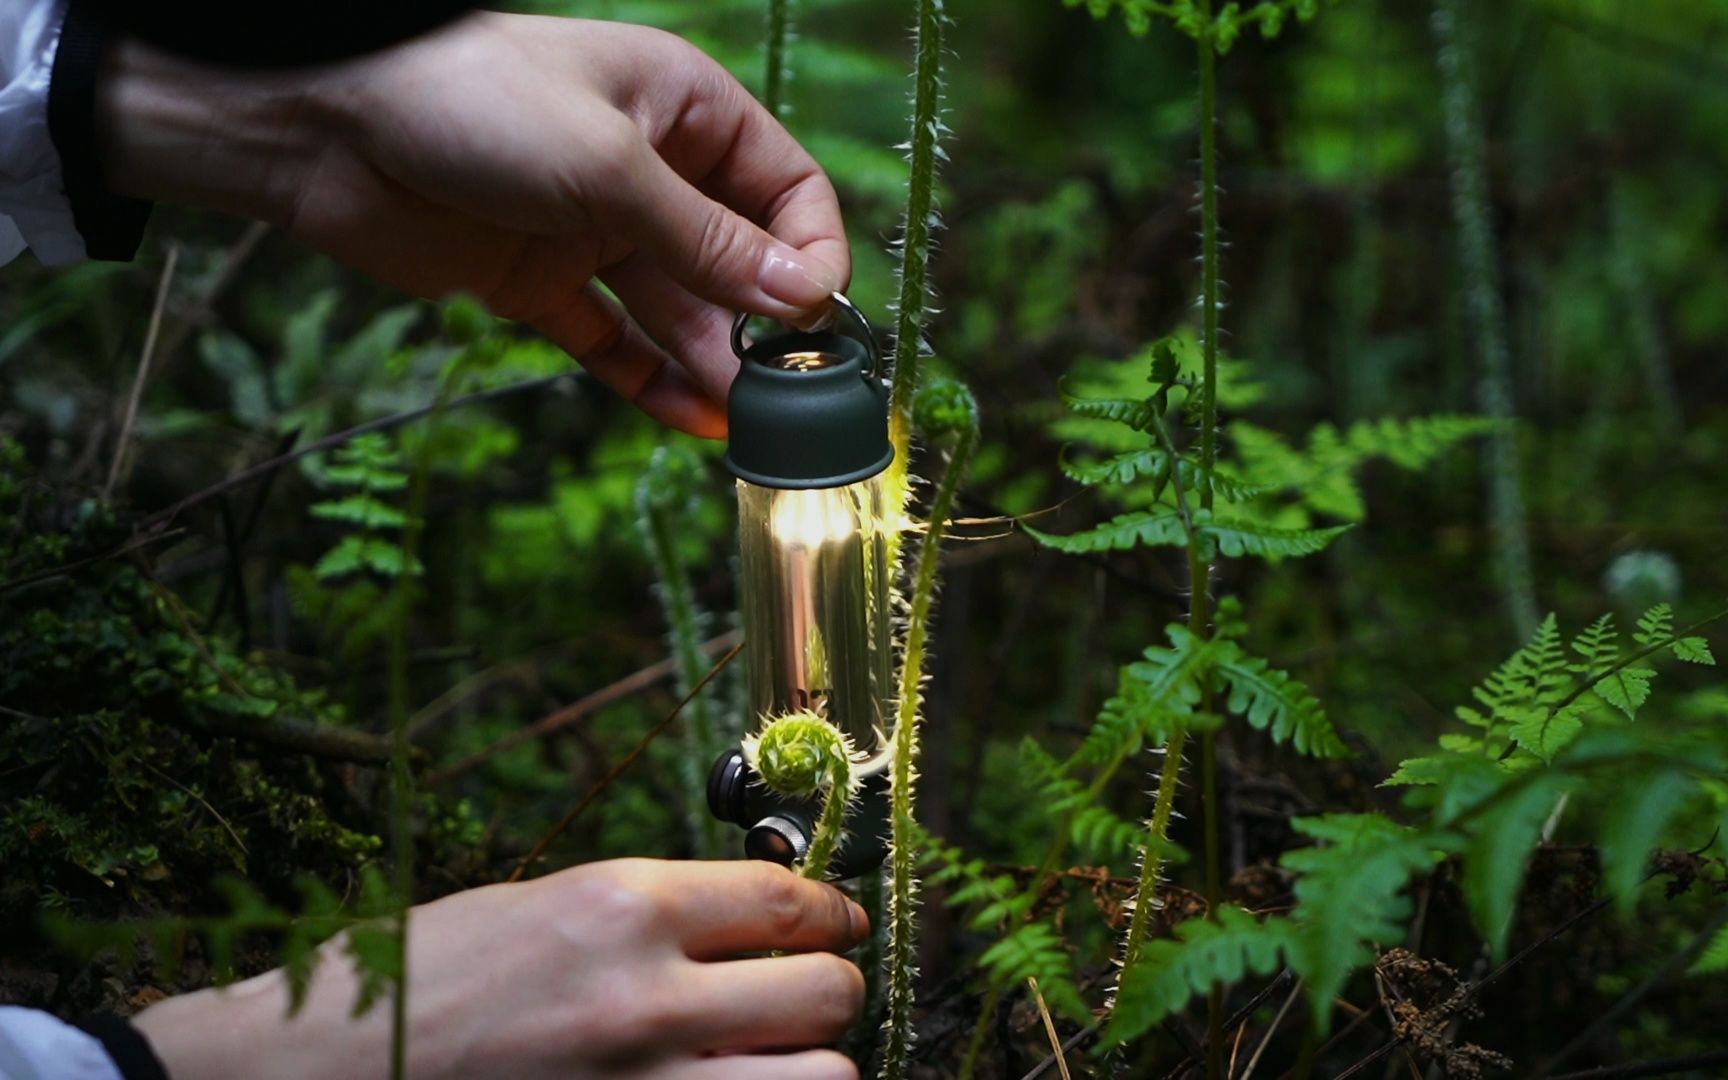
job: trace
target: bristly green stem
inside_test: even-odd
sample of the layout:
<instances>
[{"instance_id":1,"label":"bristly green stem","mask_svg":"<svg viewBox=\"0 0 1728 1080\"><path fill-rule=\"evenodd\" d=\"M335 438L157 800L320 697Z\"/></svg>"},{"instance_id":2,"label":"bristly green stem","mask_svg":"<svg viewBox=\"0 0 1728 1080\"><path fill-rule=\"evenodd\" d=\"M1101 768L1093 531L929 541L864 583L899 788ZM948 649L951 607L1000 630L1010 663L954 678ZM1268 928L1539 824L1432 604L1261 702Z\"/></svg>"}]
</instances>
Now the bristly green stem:
<instances>
[{"instance_id":1,"label":"bristly green stem","mask_svg":"<svg viewBox=\"0 0 1728 1080\"><path fill-rule=\"evenodd\" d=\"M1211 0L1200 0L1197 5L1205 30L1196 36L1201 140L1202 337L1201 468L1209 478L1217 459L1217 367L1220 324L1220 271L1216 161L1217 156L1216 43ZM1204 838L1206 895L1211 916L1216 917L1222 896L1216 768L1216 731L1210 728L1201 734L1202 828ZM1198 637L1210 637L1210 575L1193 536L1189 537L1189 561L1191 594L1189 628ZM1207 1080L1219 1080L1223 1075L1223 987L1214 986L1208 1000ZM1213 486L1208 482L1199 493L1202 507L1209 510L1213 504ZM1203 708L1210 711L1213 696L1209 685L1203 688Z\"/></svg>"},{"instance_id":2,"label":"bristly green stem","mask_svg":"<svg viewBox=\"0 0 1728 1080\"><path fill-rule=\"evenodd\" d=\"M888 505L894 513L903 512L907 500L914 399L925 345L924 330L929 304L928 268L931 239L936 222L935 193L942 106L941 55L946 19L943 0L918 0L915 36L916 55L913 112L910 138L908 195L900 247L899 288L896 311L896 335L890 399L889 432L895 456L889 468L886 489Z\"/></svg>"},{"instance_id":3,"label":"bristly green stem","mask_svg":"<svg viewBox=\"0 0 1728 1080\"><path fill-rule=\"evenodd\" d=\"M881 1076L886 1080L899 1080L906 1075L912 1043L913 972L915 952L916 878L917 843L913 813L915 773L923 677L929 627L939 563L941 537L976 444L978 432L976 406L965 393L969 421L959 426L949 462L936 488L924 541L919 547L898 688L891 790L891 845L886 1043Z\"/></svg>"},{"instance_id":4,"label":"bristly green stem","mask_svg":"<svg viewBox=\"0 0 1728 1080\"><path fill-rule=\"evenodd\" d=\"M791 34L790 0L769 0L765 56L765 68L762 100L768 111L778 119L784 119L787 111L785 96L788 45Z\"/></svg>"},{"instance_id":5,"label":"bristly green stem","mask_svg":"<svg viewBox=\"0 0 1728 1080\"><path fill-rule=\"evenodd\" d=\"M709 667L701 647L706 637L708 618L698 605L676 543L674 513L681 508L669 505L663 491L680 487L678 478L672 475L668 447L658 450L639 484L636 497L641 534L657 579L656 591L669 626L669 637L680 696L687 695ZM720 822L705 810L706 770L721 750L710 695L698 694L685 711L684 746L680 767L693 848L698 858L717 858L722 849Z\"/></svg>"},{"instance_id":6,"label":"bristly green stem","mask_svg":"<svg viewBox=\"0 0 1728 1080\"><path fill-rule=\"evenodd\" d=\"M408 727L409 707L407 624L415 591L414 576L430 485L433 434L462 367L454 364L439 389L415 463L402 542L402 572L396 583L392 603L388 656L391 739L391 846L394 859L393 888L397 910L395 919L400 965L392 991L391 1080L406 1078L409 964L408 935L414 883L414 857L412 831L413 781Z\"/></svg>"},{"instance_id":7,"label":"bristly green stem","mask_svg":"<svg viewBox=\"0 0 1728 1080\"><path fill-rule=\"evenodd\" d=\"M1439 0L1433 19L1442 84L1442 110L1452 182L1452 210L1457 232L1463 295L1482 368L1481 399L1485 412L1505 425L1489 438L1487 464L1494 557L1508 615L1518 640L1528 640L1538 620L1517 441L1516 411L1511 388L1511 362L1489 209L1483 138L1463 7L1459 0Z\"/></svg>"},{"instance_id":8,"label":"bristly green stem","mask_svg":"<svg viewBox=\"0 0 1728 1080\"><path fill-rule=\"evenodd\" d=\"M1211 0L1202 0L1196 5L1205 29L1196 38L1198 54L1201 190L1202 292L1202 351L1203 365L1201 397L1200 465L1209 474L1214 466L1217 454L1216 436L1217 420L1216 393L1219 326L1220 279L1216 169L1216 57L1213 35ZM1213 498L1209 484L1200 493L1202 508L1212 508Z\"/></svg>"}]
</instances>

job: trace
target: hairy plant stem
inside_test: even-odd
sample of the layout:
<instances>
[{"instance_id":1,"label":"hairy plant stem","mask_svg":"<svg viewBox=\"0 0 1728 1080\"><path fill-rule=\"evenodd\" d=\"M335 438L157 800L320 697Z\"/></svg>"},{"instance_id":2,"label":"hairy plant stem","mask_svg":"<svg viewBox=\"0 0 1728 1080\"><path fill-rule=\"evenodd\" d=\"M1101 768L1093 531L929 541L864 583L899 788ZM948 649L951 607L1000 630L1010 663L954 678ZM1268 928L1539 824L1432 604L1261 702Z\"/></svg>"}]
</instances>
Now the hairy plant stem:
<instances>
[{"instance_id":1,"label":"hairy plant stem","mask_svg":"<svg viewBox=\"0 0 1728 1080\"><path fill-rule=\"evenodd\" d=\"M415 593L414 570L422 537L430 484L433 435L461 365L456 365L438 390L430 412L429 426L416 455L402 540L402 570L393 592L388 656L391 741L391 837L394 901L398 906L395 917L400 966L392 990L391 1080L406 1078L409 968L409 926L414 884L412 747L409 740L408 621Z\"/></svg>"},{"instance_id":2,"label":"hairy plant stem","mask_svg":"<svg viewBox=\"0 0 1728 1080\"><path fill-rule=\"evenodd\" d=\"M1217 94L1214 25L1210 0L1202 0L1197 6L1203 23L1196 35L1200 137L1202 366L1199 463L1203 474L1209 476L1217 459L1217 373L1221 279L1219 252L1216 165ZM1123 946L1120 979L1124 981L1141 956L1160 877L1188 730L1178 723L1167 740L1133 912ZM1172 459L1173 494L1185 531L1190 595L1188 630L1202 640L1211 635L1210 569L1196 532L1180 473L1180 456L1162 416L1154 415L1155 433ZM1216 781L1216 732L1209 729L1201 732L1202 831L1204 836L1206 891L1209 910L1216 915L1222 896ZM1215 987L1208 998L1207 1076L1213 1080L1223 1076L1223 987ZM1210 510L1214 500L1209 482L1196 493L1200 508ZM1212 711L1212 689L1203 688L1202 712Z\"/></svg>"},{"instance_id":3,"label":"hairy plant stem","mask_svg":"<svg viewBox=\"0 0 1728 1080\"><path fill-rule=\"evenodd\" d=\"M649 486L655 478L652 472L645 474L638 496L642 534L658 579L657 592L668 623L679 696L687 695L707 670L703 649L707 620L698 605L677 549L671 507L658 505ZM684 729L684 751L679 766L694 851L699 858L717 858L722 848L720 821L707 811L705 798L707 769L720 752L713 712L706 694L698 694L691 700Z\"/></svg>"},{"instance_id":4,"label":"hairy plant stem","mask_svg":"<svg viewBox=\"0 0 1728 1080\"><path fill-rule=\"evenodd\" d=\"M818 881L826 880L828 868L844 834L844 825L851 789L850 769L842 764L831 770L827 778L822 811L803 865L800 872L803 877Z\"/></svg>"},{"instance_id":5,"label":"hairy plant stem","mask_svg":"<svg viewBox=\"0 0 1728 1080\"><path fill-rule=\"evenodd\" d=\"M1495 561L1508 617L1520 642L1534 632L1538 619L1517 441L1516 411L1513 399L1511 363L1488 198L1484 144L1462 0L1439 0L1432 20L1442 83L1442 106L1452 184L1452 211L1457 233L1463 292L1476 351L1482 362L1480 397L1485 412L1505 425L1489 437L1487 459L1490 511Z\"/></svg>"},{"instance_id":6,"label":"hairy plant stem","mask_svg":"<svg viewBox=\"0 0 1728 1080\"><path fill-rule=\"evenodd\" d=\"M1216 54L1211 0L1201 0L1198 6L1204 21L1204 30L1196 36L1201 138L1202 339L1201 468L1209 476L1216 462L1218 426L1216 400L1221 297L1216 168L1217 148ZM1216 730L1202 732L1202 829L1204 834L1206 895L1210 916L1216 919L1222 897L1222 881L1218 839L1220 826L1217 795ZM1198 639L1211 636L1210 568L1205 564L1192 530L1188 538L1190 601L1189 629ZM1208 999L1207 1080L1221 1080L1224 1070L1223 1039L1224 987L1215 984ZM1202 508L1210 510L1214 501L1210 482L1199 493ZM1210 713L1213 693L1209 684L1203 688L1202 708Z\"/></svg>"},{"instance_id":7,"label":"hairy plant stem","mask_svg":"<svg viewBox=\"0 0 1728 1080\"><path fill-rule=\"evenodd\" d=\"M778 119L783 119L788 111L785 95L787 68L787 53L791 32L790 0L769 0L765 55L765 68L762 101L768 111Z\"/></svg>"},{"instance_id":8,"label":"hairy plant stem","mask_svg":"<svg viewBox=\"0 0 1728 1080\"><path fill-rule=\"evenodd\" d=\"M920 366L925 349L924 328L929 309L928 265L932 233L936 224L935 193L942 104L941 55L945 25L944 0L917 0L915 35L915 81L909 151L908 195L900 245L899 288L895 314L896 334L890 396L889 433L895 455L886 476L886 500L891 513L903 514L910 493L909 472L914 402ZM890 565L897 565L898 534L890 534Z\"/></svg>"},{"instance_id":9,"label":"hairy plant stem","mask_svg":"<svg viewBox=\"0 0 1728 1080\"><path fill-rule=\"evenodd\" d=\"M946 469L938 483L924 540L919 547L899 681L891 780L891 845L886 1042L882 1074L883 1080L898 1080L906 1075L912 1043L913 972L916 946L917 846L913 813L915 773L924 664L939 561L941 536L977 441L977 425L975 412L970 426L959 431Z\"/></svg>"}]
</instances>

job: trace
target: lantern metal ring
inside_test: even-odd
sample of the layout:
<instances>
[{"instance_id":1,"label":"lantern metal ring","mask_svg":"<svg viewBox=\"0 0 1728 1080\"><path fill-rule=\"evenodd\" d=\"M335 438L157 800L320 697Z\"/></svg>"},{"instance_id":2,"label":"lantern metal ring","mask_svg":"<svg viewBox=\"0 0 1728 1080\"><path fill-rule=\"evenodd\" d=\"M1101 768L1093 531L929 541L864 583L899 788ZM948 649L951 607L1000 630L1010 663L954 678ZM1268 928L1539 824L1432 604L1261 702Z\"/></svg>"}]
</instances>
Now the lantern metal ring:
<instances>
[{"instance_id":1,"label":"lantern metal ring","mask_svg":"<svg viewBox=\"0 0 1728 1080\"><path fill-rule=\"evenodd\" d=\"M868 377L878 377L882 369L882 361L872 327L859 308L842 293L837 291L830 294L830 299L834 307L848 316L856 332L855 336L864 344L868 360L868 366L864 373ZM747 312L740 312L736 316L731 329L730 344L735 355L742 358L749 347L744 340L744 332L748 321L752 316Z\"/></svg>"}]
</instances>

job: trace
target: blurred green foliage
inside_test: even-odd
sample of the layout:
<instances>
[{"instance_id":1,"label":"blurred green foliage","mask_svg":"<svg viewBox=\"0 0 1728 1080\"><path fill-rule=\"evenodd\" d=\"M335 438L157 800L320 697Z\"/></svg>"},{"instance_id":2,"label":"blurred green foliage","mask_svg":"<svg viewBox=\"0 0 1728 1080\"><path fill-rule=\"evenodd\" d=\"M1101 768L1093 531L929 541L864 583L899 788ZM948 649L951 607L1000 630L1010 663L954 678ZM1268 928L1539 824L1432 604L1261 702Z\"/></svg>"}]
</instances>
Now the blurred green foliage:
<instances>
[{"instance_id":1,"label":"blurred green foliage","mask_svg":"<svg viewBox=\"0 0 1728 1080\"><path fill-rule=\"evenodd\" d=\"M374 738L386 729L387 687L375 619L392 617L393 573L359 555L407 509L393 485L422 460L432 474L409 625L412 729L429 791L415 815L425 895L500 877L676 700L670 680L610 700L546 736L495 749L501 739L665 658L668 626L637 524L637 488L658 447L676 443L689 493L672 539L696 606L732 611L730 491L713 446L668 436L580 376L558 350L458 307L445 321L273 235L248 248L236 222L164 207L139 262L47 273L23 260L0 271L0 910L9 955L46 963L31 917L45 908L86 917L230 911L219 875L241 875L278 910L298 909L302 874L343 895L381 847L383 770L262 744L243 729L287 718L319 731ZM1321 555L1272 567L1231 565L1214 585L1253 613L1243 641L1314 692L1358 760L1315 764L1263 740L1223 743L1232 895L1272 906L1293 903L1283 854L1308 842L1287 821L1328 811L1407 814L1378 784L1403 760L1461 746L1451 708L1520 645L1497 619L1478 456L1469 442L1409 470L1414 418L1474 413L1478 364L1463 324L1433 43L1426 6L1347 0L1270 42L1246 32L1219 69L1228 339L1221 400L1238 457L1302 474L1302 498L1268 496L1280 528L1362 521ZM1552 0L1514 5L1475 0L1476 62L1539 603L1573 628L1614 609L1624 626L1661 601L1687 623L1728 596L1721 475L1728 460L1728 195L1728 10L1696 0ZM1061 398L1142 395L1154 341L1193 366L1193 44L1169 31L1137 37L1052 0L950 0L949 124L932 348L979 396L984 435L961 509L984 520L1008 511L1060 535L1145 504L1138 485L1086 492L1056 466L1068 442L1072 468L1147 449L1145 434L1065 412ZM953 889L1008 897L1047 848L1029 735L1053 754L1077 749L1129 663L1184 609L1178 553L1147 548L1066 559L1006 536L953 546L933 648L921 813ZM836 179L854 242L854 299L882 324L895 291L887 245L903 200L908 5L801 0L787 122ZM1467 1036L1526 1065L1551 1052L1683 948L1721 899L1642 889L1634 924L1600 921L1521 965ZM691 854L688 750L664 738L549 852L548 865L627 854ZM1604 870L1580 849L1629 808L1614 789L1663 779L1633 772L1572 790L1552 848L1517 860L1526 900L1507 916L1515 944L1552 929ZM544 0L538 10L656 24L691 37L754 88L761 77L759 0ZM1638 1007L1568 1065L1716 1048L1726 991L1717 979L1656 983ZM490 334L496 345L434 427L411 422L202 501L123 557L133 523L235 473L332 433L431 405L460 347ZM182 250L127 483L111 507L97 500L168 240ZM1106 954L1112 935L1074 883L1057 905L1072 919L1063 937L1025 937L987 962L1012 971ZM1728 705L1705 671L1671 664L1637 724L1704 738ZM1079 838L1084 859L1132 876L1121 828L1145 813L1149 765L1111 779ZM1481 947L1462 887L1442 874L1426 892L1424 953L1472 973ZM1728 791L1700 790L1642 839L1684 852L1710 843ZM991 929L930 920L924 964L935 988ZM1397 828L1363 830L1390 865L1424 858ZM1030 1069L1044 1036L1018 1014L1006 1058ZM1258 943L1222 934L1216 955L1259 966ZM1157 1001L1193 991L1192 981L1145 987ZM1172 838L1194 847L1191 811Z\"/></svg>"}]
</instances>

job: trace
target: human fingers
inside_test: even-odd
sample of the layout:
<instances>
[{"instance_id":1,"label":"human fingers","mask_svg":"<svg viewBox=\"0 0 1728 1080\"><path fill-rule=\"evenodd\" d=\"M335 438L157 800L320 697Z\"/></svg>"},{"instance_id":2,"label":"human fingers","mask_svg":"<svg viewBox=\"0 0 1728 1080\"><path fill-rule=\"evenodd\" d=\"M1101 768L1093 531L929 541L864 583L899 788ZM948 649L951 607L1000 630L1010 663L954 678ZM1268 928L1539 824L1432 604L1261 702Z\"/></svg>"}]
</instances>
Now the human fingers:
<instances>
[{"instance_id":1,"label":"human fingers","mask_svg":"<svg viewBox=\"0 0 1728 1080\"><path fill-rule=\"evenodd\" d=\"M696 383L715 401L725 402L740 364L730 347L730 327L734 314L695 296L639 252L600 275L647 334L692 376Z\"/></svg>"},{"instance_id":2,"label":"human fingers","mask_svg":"<svg viewBox=\"0 0 1728 1080\"><path fill-rule=\"evenodd\" d=\"M663 160L706 195L765 228L777 239L834 268L840 274L842 290L850 278L851 260L837 193L821 166L759 102L724 70L705 57L699 59L714 70L708 78L693 80L691 95L702 107L681 109L675 121L652 141Z\"/></svg>"},{"instance_id":3,"label":"human fingers","mask_svg":"<svg viewBox=\"0 0 1728 1080\"><path fill-rule=\"evenodd\" d=\"M864 978L855 965L839 956L820 952L696 965L684 980L683 992L689 995L693 1007L688 1035L695 1047L707 1051L788 1050L829 1044L841 1039L857 1019L865 991Z\"/></svg>"},{"instance_id":4,"label":"human fingers","mask_svg":"<svg viewBox=\"0 0 1728 1080\"><path fill-rule=\"evenodd\" d=\"M831 885L802 878L781 866L759 861L668 863L664 867L668 925L674 927L687 955L696 960L721 960L747 953L775 950L791 952L842 951L857 944L869 930L864 910Z\"/></svg>"},{"instance_id":5,"label":"human fingers","mask_svg":"<svg viewBox=\"0 0 1728 1080\"><path fill-rule=\"evenodd\" d=\"M665 1080L858 1080L858 1067L849 1059L835 1050L819 1049L787 1054L769 1055L740 1054L714 1057L679 1064L666 1072Z\"/></svg>"},{"instance_id":6,"label":"human fingers","mask_svg":"<svg viewBox=\"0 0 1728 1080\"><path fill-rule=\"evenodd\" d=\"M718 438L727 430L724 409L633 322L623 308L591 284L576 292L564 303L533 318L533 325L577 360L596 377L660 422L697 436Z\"/></svg>"},{"instance_id":7,"label":"human fingers","mask_svg":"<svg viewBox=\"0 0 1728 1080\"><path fill-rule=\"evenodd\" d=\"M696 296L727 309L793 320L825 304L830 294L845 286L845 274L829 263L780 239L701 191L677 173L631 123L630 132L610 138L607 164L595 166L585 189L575 195L596 207L595 220L612 223L629 241L647 251L661 268Z\"/></svg>"}]
</instances>

